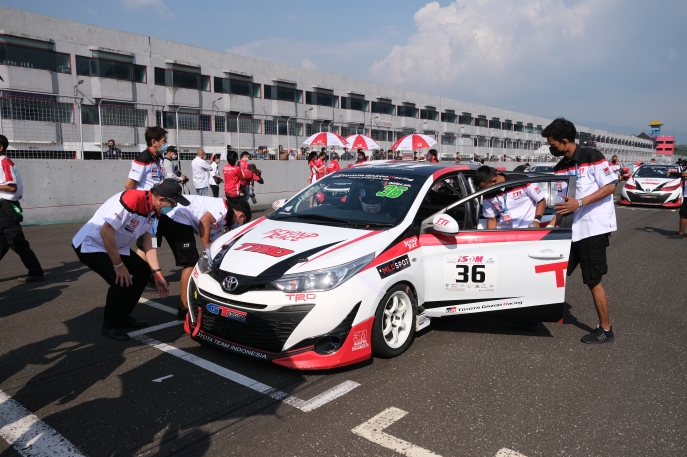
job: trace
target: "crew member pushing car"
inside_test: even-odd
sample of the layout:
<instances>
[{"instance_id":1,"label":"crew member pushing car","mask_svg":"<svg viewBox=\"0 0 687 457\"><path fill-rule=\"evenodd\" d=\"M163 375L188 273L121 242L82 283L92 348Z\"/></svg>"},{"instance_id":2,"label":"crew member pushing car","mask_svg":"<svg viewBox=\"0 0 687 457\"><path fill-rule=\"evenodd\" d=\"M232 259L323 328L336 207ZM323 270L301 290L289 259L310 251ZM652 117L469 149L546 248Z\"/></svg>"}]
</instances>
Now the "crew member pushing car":
<instances>
[{"instance_id":1,"label":"crew member pushing car","mask_svg":"<svg viewBox=\"0 0 687 457\"><path fill-rule=\"evenodd\" d=\"M580 265L583 281L590 289L599 319L599 324L596 329L580 340L585 343L606 343L614 340L614 335L609 320L608 299L601 282L608 269L606 254L606 249L609 245L610 232L617 230L617 226L613 196L618 179L601 152L593 148L583 147L575 143L576 129L573 123L563 118L557 118L543 130L542 136L546 138L553 156L563 158L554 166L554 174L559 175L576 175L576 192L574 198L561 195L565 202L555 204L557 226L563 215L573 213L572 242L567 271L567 276L571 275L575 268Z\"/></svg>"},{"instance_id":2,"label":"crew member pushing car","mask_svg":"<svg viewBox=\"0 0 687 457\"><path fill-rule=\"evenodd\" d=\"M233 229L249 221L252 215L249 204L243 198L230 203L223 199L206 196L188 195L189 205L184 207L168 208L163 208L158 228L157 234L165 238L172 250L177 266L182 267L180 290L182 305L179 309L177 314L180 319L184 319L188 310L187 293L188 284L193 268L199 259L195 236L199 235L207 257L210 258L209 251L212 242L221 235L225 227Z\"/></svg>"},{"instance_id":3,"label":"crew member pushing car","mask_svg":"<svg viewBox=\"0 0 687 457\"><path fill-rule=\"evenodd\" d=\"M506 190L484 195L483 204L483 214L487 221L487 229L504 229L539 228L546 206L545 196L537 183L529 183ZM483 166L476 170L473 182L481 189L500 184L507 186L508 181L513 180L509 175L499 174L493 167Z\"/></svg>"},{"instance_id":4,"label":"crew member pushing car","mask_svg":"<svg viewBox=\"0 0 687 457\"><path fill-rule=\"evenodd\" d=\"M109 199L98 209L93 217L82 227L72 240L73 247L80 261L102 277L109 285L105 306L102 334L118 341L128 340L129 336L121 329L128 327L138 328L149 326L146 322L139 321L130 316L141 296L152 271L156 287L162 299L168 295L168 286L160 269L156 249L152 249L152 235L159 215L164 207L174 207L177 203L185 206L190 204L183 195L181 186L173 180L167 179L148 190L129 190L116 194ZM147 263L128 246L140 236L142 247Z\"/></svg>"}]
</instances>

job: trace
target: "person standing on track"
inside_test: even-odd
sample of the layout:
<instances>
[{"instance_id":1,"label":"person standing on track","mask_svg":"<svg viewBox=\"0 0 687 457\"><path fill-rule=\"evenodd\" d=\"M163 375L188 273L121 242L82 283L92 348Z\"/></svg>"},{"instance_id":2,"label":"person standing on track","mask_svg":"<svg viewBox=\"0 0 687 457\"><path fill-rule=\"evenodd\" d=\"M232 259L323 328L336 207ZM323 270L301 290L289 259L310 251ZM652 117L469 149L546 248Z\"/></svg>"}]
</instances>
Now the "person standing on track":
<instances>
[{"instance_id":1,"label":"person standing on track","mask_svg":"<svg viewBox=\"0 0 687 457\"><path fill-rule=\"evenodd\" d=\"M98 209L94 215L77 233L72 240L72 245L79 260L103 278L109 285L105 306L102 330L103 335L119 341L124 341L130 338L122 329L147 327L149 323L136 320L130 316L144 290L152 269L155 285L161 297L165 298L168 294L168 285L160 269L157 252L152 246L152 231L160 214L164 208L180 204L185 206L190 203L182 194L181 185L173 180L169 179L155 185L149 190L126 190L111 197ZM144 259L134 254L128 246L139 237L142 239L142 249L145 255Z\"/></svg>"},{"instance_id":2,"label":"person standing on track","mask_svg":"<svg viewBox=\"0 0 687 457\"><path fill-rule=\"evenodd\" d=\"M20 224L23 220L23 212L19 201L23 195L23 184L18 171L12 160L5 155L10 142L4 135L0 135L0 165L2 169L0 173L0 258L1 261L10 248L17 254L28 271L28 275L17 280L21 282L39 282L44 280L44 272L36 256L25 237Z\"/></svg>"},{"instance_id":3,"label":"person standing on track","mask_svg":"<svg viewBox=\"0 0 687 457\"><path fill-rule=\"evenodd\" d=\"M209 177L208 173L212 170L211 166L204 160L206 154L204 150L201 149L197 151L197 155L192 162L192 168L193 182L196 193L196 195L207 195L209 186Z\"/></svg>"},{"instance_id":4,"label":"person standing on track","mask_svg":"<svg viewBox=\"0 0 687 457\"><path fill-rule=\"evenodd\" d=\"M326 174L328 175L332 173L334 173L340 170L339 160L339 156L337 152L333 152L330 157L330 161L327 163L326 170Z\"/></svg>"},{"instance_id":5,"label":"person standing on track","mask_svg":"<svg viewBox=\"0 0 687 457\"><path fill-rule=\"evenodd\" d=\"M211 158L211 163L210 182L209 182L213 197L218 198L219 196L219 186L223 181L222 177L221 177L219 165L221 156L218 154L213 154Z\"/></svg>"},{"instance_id":6,"label":"person standing on track","mask_svg":"<svg viewBox=\"0 0 687 457\"><path fill-rule=\"evenodd\" d=\"M617 179L620 180L622 169L622 164L618 161L618 157L617 155L613 155L611 159L611 163L609 165L610 170L614 173Z\"/></svg>"},{"instance_id":7,"label":"person standing on track","mask_svg":"<svg viewBox=\"0 0 687 457\"><path fill-rule=\"evenodd\" d=\"M681 206L679 210L679 226L677 234L671 235L670 239L671 238L676 239L683 239L687 228L687 161L682 159L678 161L678 168L681 172L681 176L683 188L683 200Z\"/></svg>"},{"instance_id":8,"label":"person standing on track","mask_svg":"<svg viewBox=\"0 0 687 457\"><path fill-rule=\"evenodd\" d=\"M600 323L596 329L581 339L582 343L595 344L615 341L609 318L608 301L607 295L601 283L603 275L608 273L606 250L609 245L610 232L617 230L615 208L613 199L617 178L610 168L607 161L601 152L593 148L583 147L575 143L576 129L573 123L563 118L557 118L543 130L542 136L546 138L549 145L551 155L563 158L554 166L554 174L559 175L576 175L576 190L575 197L561 196L566 201L555 204L557 226L564 215L573 213L572 242L567 271L569 277L576 267L580 266L584 283L588 286L591 292Z\"/></svg>"},{"instance_id":9,"label":"person standing on track","mask_svg":"<svg viewBox=\"0 0 687 457\"><path fill-rule=\"evenodd\" d=\"M195 235L200 237L206 257L210 258L209 251L212 242L220 236L226 227L233 229L251 220L252 214L249 204L243 199L230 203L223 199L206 196L191 195L187 197L190 205L161 210L164 214L160 218L157 234L165 238L172 250L177 267L182 267L180 286L180 292L182 305L178 309L177 318L184 320L188 311L188 303L187 290L192 271L199 259Z\"/></svg>"},{"instance_id":10,"label":"person standing on track","mask_svg":"<svg viewBox=\"0 0 687 457\"><path fill-rule=\"evenodd\" d=\"M183 175L178 171L178 167L175 163L178 157L177 150L175 146L168 146L166 153L164 154L163 161L164 179L172 179L177 182L183 185L187 181L187 177Z\"/></svg>"},{"instance_id":11,"label":"person standing on track","mask_svg":"<svg viewBox=\"0 0 687 457\"><path fill-rule=\"evenodd\" d=\"M231 150L227 152L227 164L222 170L224 178L224 188L227 201L233 204L237 201L243 199L245 202L245 196L244 189L247 183L253 178L253 174L248 170L243 170L239 165L238 152Z\"/></svg>"},{"instance_id":12,"label":"person standing on track","mask_svg":"<svg viewBox=\"0 0 687 457\"><path fill-rule=\"evenodd\" d=\"M317 159L317 152L313 151L308 154L308 165L310 173L308 180L309 184L315 183L317 179L317 167L316 163Z\"/></svg>"}]
</instances>

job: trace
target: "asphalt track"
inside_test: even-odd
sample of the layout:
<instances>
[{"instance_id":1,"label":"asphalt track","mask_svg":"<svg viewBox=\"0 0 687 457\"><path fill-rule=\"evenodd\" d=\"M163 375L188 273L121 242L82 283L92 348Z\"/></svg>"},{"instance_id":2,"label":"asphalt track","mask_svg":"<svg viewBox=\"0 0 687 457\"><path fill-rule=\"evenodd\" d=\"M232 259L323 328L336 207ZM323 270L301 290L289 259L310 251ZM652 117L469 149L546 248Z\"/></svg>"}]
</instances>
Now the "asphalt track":
<instances>
[{"instance_id":1,"label":"asphalt track","mask_svg":"<svg viewBox=\"0 0 687 457\"><path fill-rule=\"evenodd\" d=\"M609 257L610 274L604 279L617 341L596 347L578 342L597 322L591 298L577 271L568 281L566 297L569 307L564 324L542 324L535 330L506 322L454 318L433 321L428 331L423 331L406 354L391 360L377 359L351 367L325 372L297 372L195 343L176 325L141 335L137 341L115 342L99 335L106 284L77 260L69 244L80 223L25 227L25 232L46 271L46 283L18 284L15 279L26 271L12 251L0 263L0 410L14 404L14 427L0 424L0 456L44 454L40 443L72 445L87 456L133 455L284 456L396 456L400 455L483 456L687 456L686 279L687 240L667 239L677 228L677 213L666 209L617 209L619 230L613 234ZM172 282L172 296L164 300L147 291L143 296L170 308L177 307L179 273L168 247L161 249L161 262ZM140 304L133 314L156 325L171 322L175 317L163 309Z\"/></svg>"}]
</instances>

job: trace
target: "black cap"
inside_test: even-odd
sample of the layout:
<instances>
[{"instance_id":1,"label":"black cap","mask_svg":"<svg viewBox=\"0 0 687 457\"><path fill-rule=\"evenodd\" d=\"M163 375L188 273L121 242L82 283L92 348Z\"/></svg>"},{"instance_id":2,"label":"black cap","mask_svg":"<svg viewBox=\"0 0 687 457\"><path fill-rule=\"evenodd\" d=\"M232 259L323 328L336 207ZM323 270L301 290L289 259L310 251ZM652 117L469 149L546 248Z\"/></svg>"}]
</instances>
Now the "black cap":
<instances>
[{"instance_id":1,"label":"black cap","mask_svg":"<svg viewBox=\"0 0 687 457\"><path fill-rule=\"evenodd\" d=\"M161 183L154 185L152 191L156 194L168 198L179 204L183 206L187 206L191 203L182 195L182 188L180 184L173 179L165 179Z\"/></svg>"},{"instance_id":2,"label":"black cap","mask_svg":"<svg viewBox=\"0 0 687 457\"><path fill-rule=\"evenodd\" d=\"M171 152L178 152L176 147L172 145L169 145L166 152L168 153Z\"/></svg>"}]
</instances>

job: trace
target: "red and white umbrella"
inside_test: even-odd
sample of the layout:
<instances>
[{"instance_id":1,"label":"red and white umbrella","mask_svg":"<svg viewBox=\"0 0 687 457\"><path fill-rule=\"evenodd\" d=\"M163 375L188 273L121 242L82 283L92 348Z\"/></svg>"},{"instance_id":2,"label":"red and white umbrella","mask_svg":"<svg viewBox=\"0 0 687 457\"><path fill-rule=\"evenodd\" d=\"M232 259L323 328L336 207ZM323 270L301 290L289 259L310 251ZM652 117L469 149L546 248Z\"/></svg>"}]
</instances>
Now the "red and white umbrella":
<instances>
[{"instance_id":1,"label":"red and white umbrella","mask_svg":"<svg viewBox=\"0 0 687 457\"><path fill-rule=\"evenodd\" d=\"M395 151L398 150L413 150L425 148L430 148L438 143L431 137L423 134L412 134L400 138L397 142L392 145L391 149Z\"/></svg>"},{"instance_id":2,"label":"red and white umbrella","mask_svg":"<svg viewBox=\"0 0 687 457\"><path fill-rule=\"evenodd\" d=\"M362 149L365 150L381 149L378 143L371 138L367 136L359 134L355 134L349 136L345 138L349 145L348 147L352 150Z\"/></svg>"},{"instance_id":3,"label":"red and white umbrella","mask_svg":"<svg viewBox=\"0 0 687 457\"><path fill-rule=\"evenodd\" d=\"M313 135L308 138L304 141L304 144L310 146L333 146L348 147L348 143L345 138L335 133L329 132L321 132Z\"/></svg>"}]
</instances>

